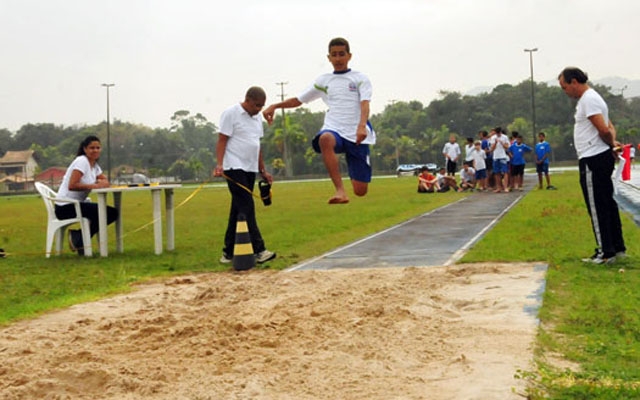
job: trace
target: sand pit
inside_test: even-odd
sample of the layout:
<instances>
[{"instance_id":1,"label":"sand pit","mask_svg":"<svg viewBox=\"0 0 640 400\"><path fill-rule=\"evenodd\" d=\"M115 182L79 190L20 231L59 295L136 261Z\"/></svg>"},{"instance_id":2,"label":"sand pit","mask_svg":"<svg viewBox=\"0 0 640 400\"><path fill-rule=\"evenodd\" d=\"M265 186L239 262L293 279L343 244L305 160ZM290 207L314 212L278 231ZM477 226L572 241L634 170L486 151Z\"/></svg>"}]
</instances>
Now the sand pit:
<instances>
[{"instance_id":1,"label":"sand pit","mask_svg":"<svg viewBox=\"0 0 640 400\"><path fill-rule=\"evenodd\" d=\"M535 294L543 286L544 270L531 264L467 265L444 268L405 268L284 272L262 271L195 275L137 287L134 292L96 302L79 305L29 321L20 322L0 330L0 399L446 399L522 399L523 381L514 378L517 369L530 369L536 324L534 313L522 311L536 306Z\"/></svg>"}]
</instances>

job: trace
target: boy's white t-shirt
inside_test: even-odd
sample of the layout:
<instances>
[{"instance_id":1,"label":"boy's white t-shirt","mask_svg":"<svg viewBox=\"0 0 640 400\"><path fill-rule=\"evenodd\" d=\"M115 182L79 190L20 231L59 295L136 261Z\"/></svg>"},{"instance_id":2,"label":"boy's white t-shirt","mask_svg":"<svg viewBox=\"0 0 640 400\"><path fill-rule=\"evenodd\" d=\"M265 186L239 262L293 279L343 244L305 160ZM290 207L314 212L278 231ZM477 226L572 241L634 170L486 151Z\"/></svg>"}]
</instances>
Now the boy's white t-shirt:
<instances>
[{"instance_id":1,"label":"boy's white t-shirt","mask_svg":"<svg viewBox=\"0 0 640 400\"><path fill-rule=\"evenodd\" d=\"M462 181L473 181L475 178L475 172L476 172L473 168L469 167L469 168L465 170L464 167L460 172Z\"/></svg>"},{"instance_id":2,"label":"boy's white t-shirt","mask_svg":"<svg viewBox=\"0 0 640 400\"><path fill-rule=\"evenodd\" d=\"M485 160L486 158L486 154L484 150L478 150L474 148L471 152L472 157L476 171L486 169L486 164Z\"/></svg>"},{"instance_id":3,"label":"boy's white t-shirt","mask_svg":"<svg viewBox=\"0 0 640 400\"><path fill-rule=\"evenodd\" d=\"M82 177L80 179L80 184L95 184L97 181L97 177L103 173L100 167L96 162L92 168L89 161L85 155L81 155L76 157L69 166L66 171L56 197L62 197L74 199L80 201L85 201L91 190L83 191L69 190L69 184L71 175L74 170L78 170L82 173ZM61 205L70 204L67 202L56 202L56 204Z\"/></svg>"},{"instance_id":4,"label":"boy's white t-shirt","mask_svg":"<svg viewBox=\"0 0 640 400\"><path fill-rule=\"evenodd\" d=\"M455 160L461 155L461 151L459 146L457 142L452 143L450 142L446 142L444 146L442 152L448 155L450 160Z\"/></svg>"},{"instance_id":5,"label":"boy's white t-shirt","mask_svg":"<svg viewBox=\"0 0 640 400\"><path fill-rule=\"evenodd\" d=\"M494 143L497 143L493 152L493 160L497 160L501 159L508 160L509 157L507 155L506 150L502 144L510 144L509 140L506 135L500 134L499 136L495 135L490 138L490 146L493 147Z\"/></svg>"},{"instance_id":6,"label":"boy's white t-shirt","mask_svg":"<svg viewBox=\"0 0 640 400\"><path fill-rule=\"evenodd\" d=\"M326 73L317 78L314 83L297 97L300 102L305 103L321 98L329 108L326 113L322 130L334 131L345 139L355 143L356 141L357 127L360 121L362 101L371 101L372 95L372 85L367 76L357 71L349 70L343 73ZM374 130L368 128L368 134L362 144L375 144L376 138Z\"/></svg>"},{"instance_id":7,"label":"boy's white t-shirt","mask_svg":"<svg viewBox=\"0 0 640 400\"><path fill-rule=\"evenodd\" d=\"M473 157L472 152L475 148L474 144L466 144L465 147L465 161L468 162L469 162L473 160Z\"/></svg>"}]
</instances>

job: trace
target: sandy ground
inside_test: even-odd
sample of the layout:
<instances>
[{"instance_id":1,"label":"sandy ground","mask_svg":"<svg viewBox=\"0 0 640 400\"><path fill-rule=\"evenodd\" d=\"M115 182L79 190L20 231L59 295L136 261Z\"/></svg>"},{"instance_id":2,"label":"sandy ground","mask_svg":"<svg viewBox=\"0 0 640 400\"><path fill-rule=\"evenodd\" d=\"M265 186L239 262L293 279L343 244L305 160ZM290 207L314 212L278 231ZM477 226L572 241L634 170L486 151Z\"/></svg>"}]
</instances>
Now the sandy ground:
<instances>
[{"instance_id":1,"label":"sandy ground","mask_svg":"<svg viewBox=\"0 0 640 400\"><path fill-rule=\"evenodd\" d=\"M284 272L263 271L195 275L139 286L132 293L73 307L32 320L20 322L0 330L0 399L443 399L522 399L523 381L513 378L518 369L530 369L536 324L534 313L526 311L536 307L535 293L543 286L544 271L530 264L468 265L443 268L404 268Z\"/></svg>"}]
</instances>

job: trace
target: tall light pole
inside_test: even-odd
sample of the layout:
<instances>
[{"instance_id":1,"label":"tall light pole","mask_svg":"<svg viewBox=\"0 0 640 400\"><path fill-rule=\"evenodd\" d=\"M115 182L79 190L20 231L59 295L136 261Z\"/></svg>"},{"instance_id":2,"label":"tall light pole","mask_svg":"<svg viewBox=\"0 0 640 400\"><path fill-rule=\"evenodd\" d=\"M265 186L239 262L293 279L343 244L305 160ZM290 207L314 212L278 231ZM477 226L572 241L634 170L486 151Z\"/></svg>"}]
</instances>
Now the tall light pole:
<instances>
[{"instance_id":1,"label":"tall light pole","mask_svg":"<svg viewBox=\"0 0 640 400\"><path fill-rule=\"evenodd\" d=\"M536 142L536 124L535 103L534 86L533 63L533 52L539 51L537 47L532 49L524 49L524 51L529 53L530 59L531 86L531 94L532 114L533 136L533 142L534 146Z\"/></svg>"},{"instance_id":2,"label":"tall light pole","mask_svg":"<svg viewBox=\"0 0 640 400\"><path fill-rule=\"evenodd\" d=\"M282 111L282 129L283 151L283 156L285 164L285 177L292 177L292 168L290 156L288 146L288 140L286 130L286 119L285 110L283 106ZM288 84L288 82L277 82L276 85L279 85L281 89L281 93L280 95L281 101L285 101L284 85Z\"/></svg>"},{"instance_id":3,"label":"tall light pole","mask_svg":"<svg viewBox=\"0 0 640 400\"><path fill-rule=\"evenodd\" d=\"M104 83L100 86L106 87L107 91L107 163L108 179L111 183L111 158L110 131L110 113L109 88L116 85L113 83Z\"/></svg>"}]
</instances>

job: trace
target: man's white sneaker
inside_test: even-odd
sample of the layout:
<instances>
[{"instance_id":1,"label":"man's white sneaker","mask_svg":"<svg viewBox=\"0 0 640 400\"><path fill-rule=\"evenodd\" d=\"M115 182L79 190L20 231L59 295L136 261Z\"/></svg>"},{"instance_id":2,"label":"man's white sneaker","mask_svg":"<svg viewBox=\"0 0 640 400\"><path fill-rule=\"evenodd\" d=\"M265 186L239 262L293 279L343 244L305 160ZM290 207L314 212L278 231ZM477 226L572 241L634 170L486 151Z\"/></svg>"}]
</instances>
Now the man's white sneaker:
<instances>
[{"instance_id":1,"label":"man's white sneaker","mask_svg":"<svg viewBox=\"0 0 640 400\"><path fill-rule=\"evenodd\" d=\"M269 261L275 258L277 254L266 249L261 252L257 254L256 255L256 262L261 264L262 263Z\"/></svg>"},{"instance_id":2,"label":"man's white sneaker","mask_svg":"<svg viewBox=\"0 0 640 400\"><path fill-rule=\"evenodd\" d=\"M615 263L616 259L616 256L606 257L604 257L604 253L599 249L596 249L594 255L589 258L583 258L582 261L586 263L601 264L611 264Z\"/></svg>"},{"instance_id":3,"label":"man's white sneaker","mask_svg":"<svg viewBox=\"0 0 640 400\"><path fill-rule=\"evenodd\" d=\"M219 261L219 262L224 264L231 263L233 261L232 258L228 257L225 253L223 253Z\"/></svg>"}]
</instances>

